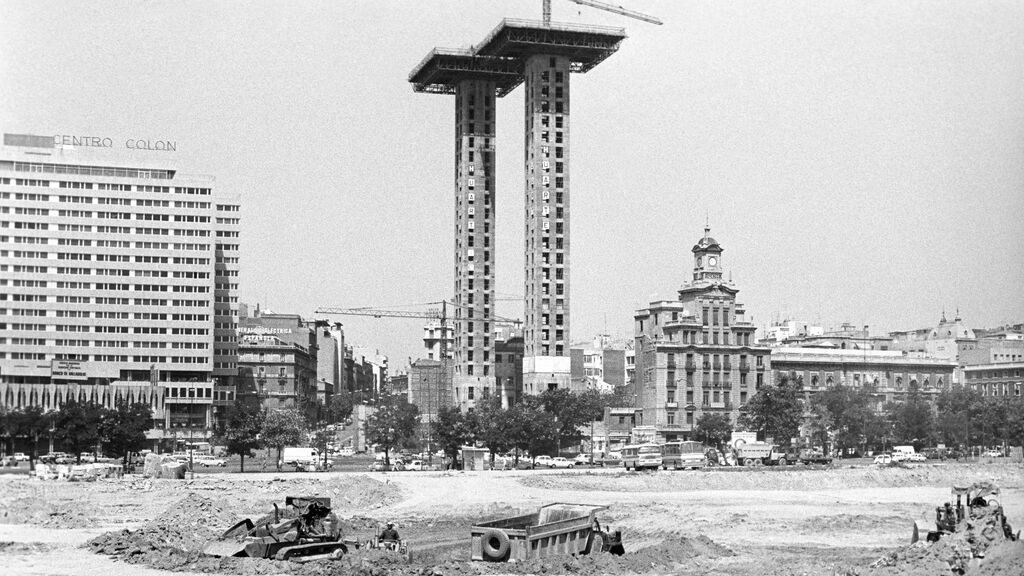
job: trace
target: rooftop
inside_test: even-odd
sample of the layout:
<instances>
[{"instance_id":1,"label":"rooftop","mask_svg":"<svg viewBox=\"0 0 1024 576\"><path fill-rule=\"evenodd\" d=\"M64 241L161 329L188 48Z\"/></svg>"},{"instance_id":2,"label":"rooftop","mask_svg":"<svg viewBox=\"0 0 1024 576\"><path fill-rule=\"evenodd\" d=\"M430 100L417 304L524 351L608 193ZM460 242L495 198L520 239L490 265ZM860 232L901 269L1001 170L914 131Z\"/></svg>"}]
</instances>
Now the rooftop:
<instances>
[{"instance_id":1,"label":"rooftop","mask_svg":"<svg viewBox=\"0 0 1024 576\"><path fill-rule=\"evenodd\" d=\"M545 24L541 21L514 19L505 19L473 48L433 48L410 73L408 79L416 92L453 94L458 82L469 79L494 81L499 98L509 93L524 80L524 59L537 54L568 57L571 62L570 71L580 73L587 72L615 52L626 35L624 28L562 23Z\"/></svg>"}]
</instances>

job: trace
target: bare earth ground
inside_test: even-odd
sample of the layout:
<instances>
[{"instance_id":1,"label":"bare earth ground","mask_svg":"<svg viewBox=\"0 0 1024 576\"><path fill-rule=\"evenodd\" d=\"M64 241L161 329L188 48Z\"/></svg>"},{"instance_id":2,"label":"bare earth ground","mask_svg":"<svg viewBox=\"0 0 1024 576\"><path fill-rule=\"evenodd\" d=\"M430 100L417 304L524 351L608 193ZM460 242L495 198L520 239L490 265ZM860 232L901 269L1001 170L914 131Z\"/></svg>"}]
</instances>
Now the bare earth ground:
<instances>
[{"instance_id":1,"label":"bare earth ground","mask_svg":"<svg viewBox=\"0 0 1024 576\"><path fill-rule=\"evenodd\" d=\"M1002 504L1015 530L1024 526L1024 468L1019 464L940 464L899 468L765 469L627 473L617 470L372 473L201 475L190 481L127 479L75 483L0 476L0 572L5 574L56 575L149 576L208 572L257 574L366 575L541 573L792 575L875 574L927 574L928 570L871 571L870 563L908 542L914 519L933 517L934 507L948 500L951 484L994 479L1002 488ZM346 533L365 541L380 521L394 520L414 552L409 566L379 554L356 552L342 562L301 565L267 561L223 561L198 556L197 549L208 535L223 530L236 519L261 516L291 495L316 494L332 497L334 510L346 521ZM556 559L517 565L469 563L469 526L479 521L531 510L550 502L596 503L610 506L599 518L622 532L628 554L624 558ZM87 542L106 533L96 545L109 553L124 529L171 525L168 535L156 531L157 546L131 555L122 550L117 560L94 552ZM1024 574L1024 543L989 563L988 574Z\"/></svg>"}]
</instances>

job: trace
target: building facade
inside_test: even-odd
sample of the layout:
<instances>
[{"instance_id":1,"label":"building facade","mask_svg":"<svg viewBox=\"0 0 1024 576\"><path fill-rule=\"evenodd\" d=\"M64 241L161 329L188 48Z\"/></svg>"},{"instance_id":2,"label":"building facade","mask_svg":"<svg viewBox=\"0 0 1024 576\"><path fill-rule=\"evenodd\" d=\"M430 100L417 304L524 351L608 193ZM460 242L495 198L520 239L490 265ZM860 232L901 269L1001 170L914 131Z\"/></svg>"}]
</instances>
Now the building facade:
<instances>
[{"instance_id":1,"label":"building facade","mask_svg":"<svg viewBox=\"0 0 1024 576\"><path fill-rule=\"evenodd\" d=\"M1018 361L1010 361L997 363L969 365L963 368L965 381L965 385L977 391L983 396L1012 397L1021 397L1024 386L1024 362Z\"/></svg>"},{"instance_id":2,"label":"building facade","mask_svg":"<svg viewBox=\"0 0 1024 576\"><path fill-rule=\"evenodd\" d=\"M258 333L242 330L239 346L239 381L238 392L240 396L257 396L262 406L268 410L299 409L311 417L315 415L317 397L316 374L316 361L309 348L296 343L287 341L272 333Z\"/></svg>"},{"instance_id":3,"label":"building facade","mask_svg":"<svg viewBox=\"0 0 1024 576\"><path fill-rule=\"evenodd\" d=\"M54 411L70 398L90 400L113 406L119 398L150 403L154 411L153 440L207 437L235 397L239 227L240 209L238 199L215 190L213 178L179 174L172 152L177 143L161 141L162 147L142 150L134 139L116 143L112 138L5 134L0 154L0 403L9 410L33 404Z\"/></svg>"},{"instance_id":4,"label":"building facade","mask_svg":"<svg viewBox=\"0 0 1024 576\"><path fill-rule=\"evenodd\" d=\"M318 400L326 407L335 393L346 389L344 381L345 372L344 367L344 348L345 344L344 331L341 323L336 323L332 326L325 321L316 321L315 326L317 333L317 392Z\"/></svg>"},{"instance_id":5,"label":"building facade","mask_svg":"<svg viewBox=\"0 0 1024 576\"><path fill-rule=\"evenodd\" d=\"M692 439L695 422L705 413L727 414L733 422L749 398L764 386L771 385L771 362L768 348L755 344L755 327L745 319L745 309L736 299L738 290L722 277L722 248L705 227L705 234L692 249L694 265L692 279L678 291L678 300L652 302L648 308L635 312L635 333L636 369L634 387L644 426L653 426L660 440Z\"/></svg>"},{"instance_id":6,"label":"building facade","mask_svg":"<svg viewBox=\"0 0 1024 576\"><path fill-rule=\"evenodd\" d=\"M912 355L900 351L882 350L860 350L805 347L780 347L771 349L771 359L774 381L778 382L782 377L795 377L807 397L817 392L839 385L856 388L871 387L876 401L876 408L880 409L884 403L901 401L911 389L915 389L926 395L933 397L951 385L956 365L956 361Z\"/></svg>"}]
</instances>

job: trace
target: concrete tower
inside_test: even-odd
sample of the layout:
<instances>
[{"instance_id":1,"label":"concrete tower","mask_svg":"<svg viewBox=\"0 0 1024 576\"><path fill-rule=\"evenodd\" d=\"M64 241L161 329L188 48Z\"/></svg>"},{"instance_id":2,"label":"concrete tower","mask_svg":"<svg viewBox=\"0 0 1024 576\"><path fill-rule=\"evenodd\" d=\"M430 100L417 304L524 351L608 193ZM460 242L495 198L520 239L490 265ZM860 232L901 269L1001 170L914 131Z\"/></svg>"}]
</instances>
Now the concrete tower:
<instances>
[{"instance_id":1,"label":"concrete tower","mask_svg":"<svg viewBox=\"0 0 1024 576\"><path fill-rule=\"evenodd\" d=\"M477 399L496 389L494 361L494 320L495 212L496 202L494 181L495 165L494 147L496 130L495 99L505 94L519 83L518 64L504 59L474 56L470 51L434 49L408 77L417 92L455 94L455 218L453 324L454 328L452 393L454 401L464 407L472 407Z\"/></svg>"},{"instance_id":2,"label":"concrete tower","mask_svg":"<svg viewBox=\"0 0 1024 576\"><path fill-rule=\"evenodd\" d=\"M625 35L624 29L505 19L475 50L476 54L513 59L521 63L525 90L525 227L524 249L525 267L525 308L523 378L524 394L536 394L548 389L570 387L570 219L569 135L570 121L570 74L587 72L617 50Z\"/></svg>"}]
</instances>

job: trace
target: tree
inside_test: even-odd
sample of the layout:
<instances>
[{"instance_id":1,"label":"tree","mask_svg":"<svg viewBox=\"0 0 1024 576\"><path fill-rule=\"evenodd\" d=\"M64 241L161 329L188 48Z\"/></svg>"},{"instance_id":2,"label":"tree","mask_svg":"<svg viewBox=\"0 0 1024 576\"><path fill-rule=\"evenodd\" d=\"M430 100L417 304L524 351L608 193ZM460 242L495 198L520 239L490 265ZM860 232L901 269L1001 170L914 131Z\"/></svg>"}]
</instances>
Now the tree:
<instances>
[{"instance_id":1,"label":"tree","mask_svg":"<svg viewBox=\"0 0 1024 576\"><path fill-rule=\"evenodd\" d=\"M77 463L81 464L81 452L85 449L93 449L99 438L99 429L101 417L101 409L98 405L91 403L80 403L70 398L62 405L55 422L55 438L75 455Z\"/></svg>"},{"instance_id":2,"label":"tree","mask_svg":"<svg viewBox=\"0 0 1024 576\"><path fill-rule=\"evenodd\" d=\"M351 394L347 391L339 391L332 396L327 409L328 413L328 418L331 422L336 423L341 422L347 419L351 416L353 409L353 399Z\"/></svg>"},{"instance_id":3,"label":"tree","mask_svg":"<svg viewBox=\"0 0 1024 576\"><path fill-rule=\"evenodd\" d=\"M797 379L790 375L784 375L776 385L762 387L748 402L738 418L737 424L745 429L757 432L762 439L773 438L777 443L788 444L790 439L799 435L799 429L803 416L803 403L800 397L801 388Z\"/></svg>"},{"instance_id":4,"label":"tree","mask_svg":"<svg viewBox=\"0 0 1024 576\"><path fill-rule=\"evenodd\" d=\"M146 444L146 433L152 426L152 411L148 403L137 403L119 402L114 409L104 409L100 410L99 435L108 450L115 455L122 455L122 465L127 468L129 454L143 449Z\"/></svg>"},{"instance_id":5,"label":"tree","mask_svg":"<svg viewBox=\"0 0 1024 576\"><path fill-rule=\"evenodd\" d=\"M418 408L414 405L409 403L405 395L384 392L373 414L366 419L366 437L369 442L380 445L385 451L385 466L390 468L390 453L392 448L400 446L406 441L414 438L418 421Z\"/></svg>"},{"instance_id":6,"label":"tree","mask_svg":"<svg viewBox=\"0 0 1024 576\"><path fill-rule=\"evenodd\" d=\"M240 456L240 471L244 473L244 461L246 456L254 457L254 452L261 444L260 438L266 414L257 397L247 395L242 397L229 409L226 426L222 434L222 438L229 454L236 454Z\"/></svg>"},{"instance_id":7,"label":"tree","mask_svg":"<svg viewBox=\"0 0 1024 576\"><path fill-rule=\"evenodd\" d=\"M287 445L296 445L303 441L306 425L305 418L300 410L293 408L282 409L269 411L264 418L261 434L261 439L267 446L276 448L278 466L280 467L283 448Z\"/></svg>"},{"instance_id":8,"label":"tree","mask_svg":"<svg viewBox=\"0 0 1024 576\"><path fill-rule=\"evenodd\" d=\"M42 435L51 429L57 417L57 412L53 411L48 411L44 412L42 408L38 406L29 406L24 409L25 417L25 433L31 440L32 448L30 454L30 469L34 470L35 462L38 458L38 444Z\"/></svg>"},{"instance_id":9,"label":"tree","mask_svg":"<svg viewBox=\"0 0 1024 576\"><path fill-rule=\"evenodd\" d=\"M460 410L457 406L445 406L438 411L432 424L432 435L436 443L450 459L449 461L454 464L457 459L461 447L466 445L473 441L475 432L473 423Z\"/></svg>"},{"instance_id":10,"label":"tree","mask_svg":"<svg viewBox=\"0 0 1024 576\"><path fill-rule=\"evenodd\" d=\"M713 445L717 448L728 442L731 437L733 431L733 427L728 414L711 412L705 412L698 417L695 424L694 433L695 438L705 444Z\"/></svg>"},{"instance_id":11,"label":"tree","mask_svg":"<svg viewBox=\"0 0 1024 576\"><path fill-rule=\"evenodd\" d=\"M812 414L817 411L826 410L833 420L829 431L838 449L843 450L882 441L889 435L889 425L877 414L873 397L873 387L867 386L858 388L842 385L837 385L815 393L810 400L810 409Z\"/></svg>"},{"instance_id":12,"label":"tree","mask_svg":"<svg viewBox=\"0 0 1024 576\"><path fill-rule=\"evenodd\" d=\"M934 432L934 424L931 404L921 393L917 384L912 382L907 395L903 402L890 405L889 410L890 417L893 423L893 428L896 439L902 443L913 444L916 449L920 449L931 442Z\"/></svg>"},{"instance_id":13,"label":"tree","mask_svg":"<svg viewBox=\"0 0 1024 576\"><path fill-rule=\"evenodd\" d=\"M322 429L315 432L312 439L312 446L318 450L322 460L322 464L326 467L328 456L328 444L336 437L335 433L324 429Z\"/></svg>"},{"instance_id":14,"label":"tree","mask_svg":"<svg viewBox=\"0 0 1024 576\"><path fill-rule=\"evenodd\" d=\"M510 416L510 429L513 438L512 443L516 449L526 451L530 456L533 462L538 455L556 452L558 445L560 424L556 419L555 414L544 409L544 405L539 396L528 396L521 402L513 406Z\"/></svg>"},{"instance_id":15,"label":"tree","mask_svg":"<svg viewBox=\"0 0 1024 576\"><path fill-rule=\"evenodd\" d=\"M808 407L808 411L805 417L804 424L810 436L812 445L821 445L828 452L828 441L829 433L834 429L834 420L832 415L824 404L820 403L811 402Z\"/></svg>"},{"instance_id":16,"label":"tree","mask_svg":"<svg viewBox=\"0 0 1024 576\"><path fill-rule=\"evenodd\" d=\"M490 451L492 468L497 453L507 451L512 445L512 438L510 434L511 414L510 410L502 408L502 398L498 395L489 395L477 403L472 415L474 420L473 425L476 429L476 439L483 443Z\"/></svg>"},{"instance_id":17,"label":"tree","mask_svg":"<svg viewBox=\"0 0 1024 576\"><path fill-rule=\"evenodd\" d=\"M545 391L538 396L542 409L553 415L556 426L556 451L560 451L561 447L576 444L584 437L581 428L588 425L602 414L600 396L595 393L576 394L566 389L554 389Z\"/></svg>"}]
</instances>

